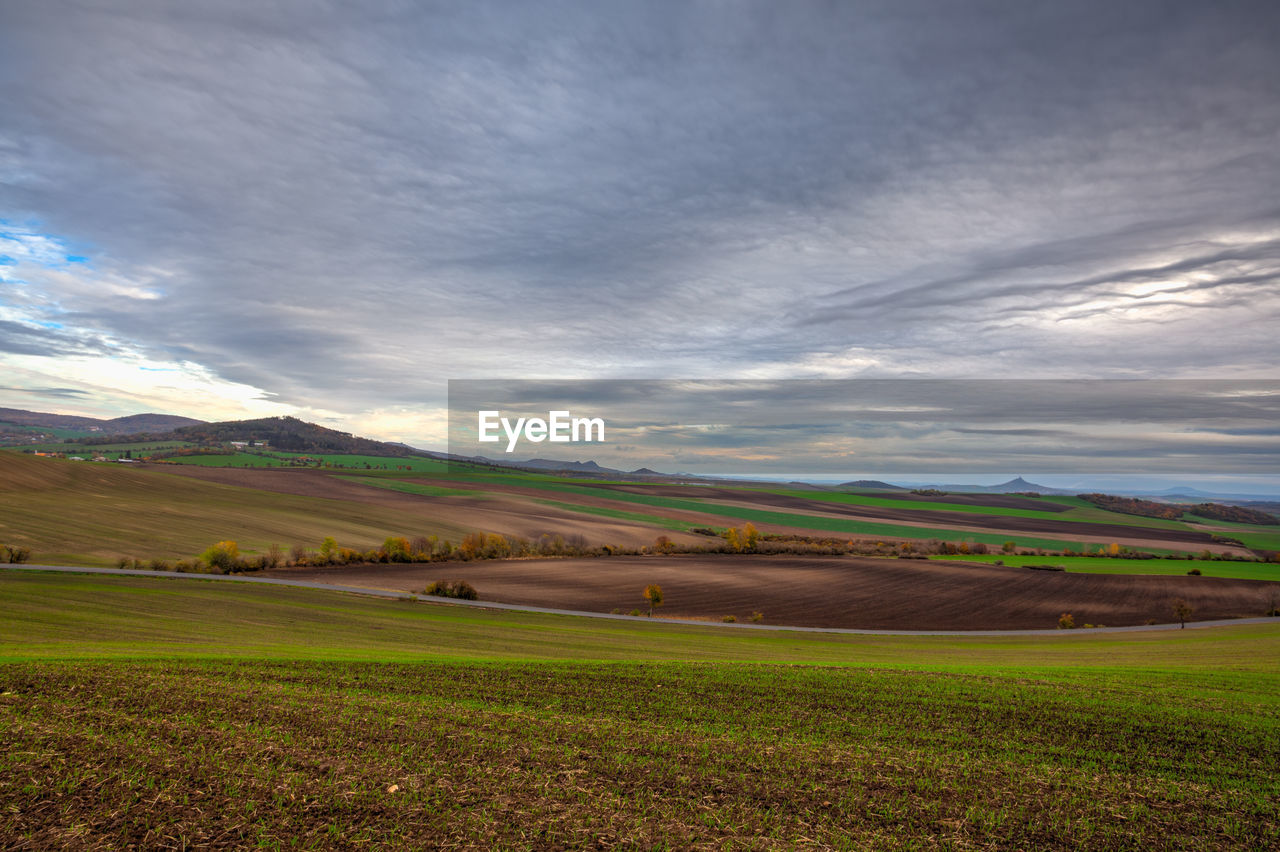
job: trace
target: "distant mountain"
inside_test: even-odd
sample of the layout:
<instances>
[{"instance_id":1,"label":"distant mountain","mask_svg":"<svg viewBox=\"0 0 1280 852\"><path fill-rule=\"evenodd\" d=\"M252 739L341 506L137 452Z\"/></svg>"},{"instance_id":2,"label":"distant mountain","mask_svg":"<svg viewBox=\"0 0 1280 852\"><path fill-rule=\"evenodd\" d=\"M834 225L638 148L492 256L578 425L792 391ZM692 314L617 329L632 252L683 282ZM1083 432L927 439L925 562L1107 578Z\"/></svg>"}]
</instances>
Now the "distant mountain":
<instances>
[{"instance_id":1,"label":"distant mountain","mask_svg":"<svg viewBox=\"0 0 1280 852\"><path fill-rule=\"evenodd\" d=\"M946 484L931 487L946 491L968 493L1002 493L1033 492L1050 495L1075 495L1078 491L1059 489L1030 482L1020 476L1003 483L990 486L982 486L966 484Z\"/></svg>"},{"instance_id":2,"label":"distant mountain","mask_svg":"<svg viewBox=\"0 0 1280 852\"><path fill-rule=\"evenodd\" d=\"M888 491L909 491L907 488L876 480L858 480L838 484L836 488L845 489L881 490Z\"/></svg>"},{"instance_id":3,"label":"distant mountain","mask_svg":"<svg viewBox=\"0 0 1280 852\"><path fill-rule=\"evenodd\" d=\"M580 461L569 461L539 458L524 461L512 462L511 466L543 470L565 471L599 473L622 473L623 471L615 469L602 467L592 460L584 462Z\"/></svg>"},{"instance_id":4,"label":"distant mountain","mask_svg":"<svg viewBox=\"0 0 1280 852\"><path fill-rule=\"evenodd\" d=\"M71 415L63 415L0 407L0 421L21 426L77 430L108 435L123 435L145 431L167 431L186 426L200 424L204 422L193 418L152 413L137 414L110 419L102 419Z\"/></svg>"}]
</instances>

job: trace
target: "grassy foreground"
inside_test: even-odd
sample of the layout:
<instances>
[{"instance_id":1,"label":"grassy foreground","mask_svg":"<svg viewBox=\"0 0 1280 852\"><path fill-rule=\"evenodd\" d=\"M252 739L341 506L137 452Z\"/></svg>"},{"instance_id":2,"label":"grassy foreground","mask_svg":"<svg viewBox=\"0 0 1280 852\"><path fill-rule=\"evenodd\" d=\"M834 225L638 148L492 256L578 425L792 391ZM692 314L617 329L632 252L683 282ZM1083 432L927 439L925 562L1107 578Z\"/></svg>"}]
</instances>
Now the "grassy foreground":
<instances>
[{"instance_id":1,"label":"grassy foreground","mask_svg":"<svg viewBox=\"0 0 1280 852\"><path fill-rule=\"evenodd\" d=\"M754 631L471 610L287 588L160 577L78 576L0 570L0 834L5 848L231 847L516 848L1275 848L1280 839L1280 624L1147 633L982 638L862 636Z\"/></svg>"}]
</instances>

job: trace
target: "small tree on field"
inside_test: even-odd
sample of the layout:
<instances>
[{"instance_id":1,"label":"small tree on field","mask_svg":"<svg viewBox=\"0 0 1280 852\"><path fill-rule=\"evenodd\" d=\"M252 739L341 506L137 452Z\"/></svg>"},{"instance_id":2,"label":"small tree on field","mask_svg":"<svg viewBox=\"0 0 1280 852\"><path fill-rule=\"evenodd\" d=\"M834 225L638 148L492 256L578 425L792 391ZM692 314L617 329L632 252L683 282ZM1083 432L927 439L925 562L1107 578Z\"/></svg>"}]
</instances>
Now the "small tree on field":
<instances>
[{"instance_id":1,"label":"small tree on field","mask_svg":"<svg viewBox=\"0 0 1280 852\"><path fill-rule=\"evenodd\" d=\"M754 551L756 548L761 535L752 523L748 522L743 527L740 538L744 550Z\"/></svg>"},{"instance_id":2,"label":"small tree on field","mask_svg":"<svg viewBox=\"0 0 1280 852\"><path fill-rule=\"evenodd\" d=\"M652 617L654 609L663 605L664 596L661 587L657 584L649 584L644 590L643 595L649 606L649 616Z\"/></svg>"},{"instance_id":3,"label":"small tree on field","mask_svg":"<svg viewBox=\"0 0 1280 852\"><path fill-rule=\"evenodd\" d=\"M1178 598L1172 601L1171 606L1181 625L1181 629L1185 629L1185 623L1194 611L1193 607L1184 599Z\"/></svg>"},{"instance_id":4,"label":"small tree on field","mask_svg":"<svg viewBox=\"0 0 1280 852\"><path fill-rule=\"evenodd\" d=\"M1006 553L1006 554L1014 552L1016 548L1016 542L1011 540L1003 543L1002 548L1002 552Z\"/></svg>"},{"instance_id":5,"label":"small tree on field","mask_svg":"<svg viewBox=\"0 0 1280 852\"><path fill-rule=\"evenodd\" d=\"M238 545L235 541L225 540L217 543L201 554L201 558L210 568L224 572L230 571L235 565L239 557Z\"/></svg>"},{"instance_id":6,"label":"small tree on field","mask_svg":"<svg viewBox=\"0 0 1280 852\"><path fill-rule=\"evenodd\" d=\"M338 545L335 539L331 536L323 538L320 548L320 555L323 562L328 563L333 563L336 559L338 551Z\"/></svg>"},{"instance_id":7,"label":"small tree on field","mask_svg":"<svg viewBox=\"0 0 1280 852\"><path fill-rule=\"evenodd\" d=\"M1075 624L1073 615L1069 613L1062 613L1058 620L1058 629L1075 629Z\"/></svg>"},{"instance_id":8,"label":"small tree on field","mask_svg":"<svg viewBox=\"0 0 1280 852\"><path fill-rule=\"evenodd\" d=\"M724 536L729 547L735 552L740 552L743 546L738 529L732 527L726 530Z\"/></svg>"}]
</instances>

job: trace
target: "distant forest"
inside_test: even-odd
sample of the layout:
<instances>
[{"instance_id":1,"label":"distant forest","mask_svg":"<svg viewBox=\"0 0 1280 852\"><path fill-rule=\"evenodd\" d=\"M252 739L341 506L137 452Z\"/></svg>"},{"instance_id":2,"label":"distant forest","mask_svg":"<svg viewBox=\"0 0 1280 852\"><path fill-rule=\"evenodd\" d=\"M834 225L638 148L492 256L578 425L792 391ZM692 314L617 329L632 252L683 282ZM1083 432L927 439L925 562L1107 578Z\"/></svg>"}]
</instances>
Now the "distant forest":
<instances>
[{"instance_id":1,"label":"distant forest","mask_svg":"<svg viewBox=\"0 0 1280 852\"><path fill-rule=\"evenodd\" d=\"M1280 520L1274 516L1254 509L1213 503L1190 504L1174 504L1096 493L1078 495L1095 505L1114 512L1149 517L1176 520L1188 514L1226 522L1268 525L1280 524Z\"/></svg>"}]
</instances>

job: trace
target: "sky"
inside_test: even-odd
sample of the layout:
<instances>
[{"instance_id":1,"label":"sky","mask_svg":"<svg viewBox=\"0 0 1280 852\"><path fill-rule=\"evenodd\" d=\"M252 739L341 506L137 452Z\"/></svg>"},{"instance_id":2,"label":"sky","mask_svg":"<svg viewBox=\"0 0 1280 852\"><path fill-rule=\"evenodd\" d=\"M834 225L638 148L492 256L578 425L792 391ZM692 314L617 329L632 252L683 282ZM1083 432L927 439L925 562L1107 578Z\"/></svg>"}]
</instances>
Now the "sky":
<instances>
[{"instance_id":1,"label":"sky","mask_svg":"<svg viewBox=\"0 0 1280 852\"><path fill-rule=\"evenodd\" d=\"M449 383L449 451L455 455L511 462L537 458L592 460L607 468L633 470L641 466L663 472L836 482L873 479L899 484L998 484L1028 474L1035 484L1078 491L1196 489L1230 495L1280 495L1280 382L1265 380L1034 380L910 379L551 381L454 380Z\"/></svg>"},{"instance_id":2,"label":"sky","mask_svg":"<svg viewBox=\"0 0 1280 852\"><path fill-rule=\"evenodd\" d=\"M1280 5L1273 2L737 2L415 3L411 2L0 2L0 406L108 417L153 410L210 420L288 414L377 438L440 447L445 439L448 379L1276 379L1280 350Z\"/></svg>"}]
</instances>

